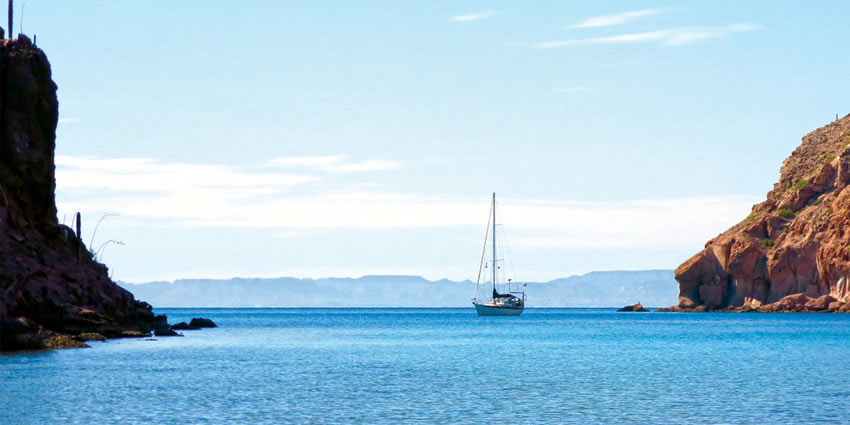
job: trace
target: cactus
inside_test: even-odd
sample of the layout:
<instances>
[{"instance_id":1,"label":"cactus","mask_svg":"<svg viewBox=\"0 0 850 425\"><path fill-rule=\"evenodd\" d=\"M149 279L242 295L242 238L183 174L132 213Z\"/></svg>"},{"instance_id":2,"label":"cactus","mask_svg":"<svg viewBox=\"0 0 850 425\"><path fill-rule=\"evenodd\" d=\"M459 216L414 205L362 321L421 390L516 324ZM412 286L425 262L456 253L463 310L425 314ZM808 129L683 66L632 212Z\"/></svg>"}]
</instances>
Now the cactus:
<instances>
[{"instance_id":1,"label":"cactus","mask_svg":"<svg viewBox=\"0 0 850 425\"><path fill-rule=\"evenodd\" d=\"M76 212L76 221L75 219L76 224L77 256L77 260L79 263L81 248L82 250L81 227L81 216L80 212Z\"/></svg>"}]
</instances>

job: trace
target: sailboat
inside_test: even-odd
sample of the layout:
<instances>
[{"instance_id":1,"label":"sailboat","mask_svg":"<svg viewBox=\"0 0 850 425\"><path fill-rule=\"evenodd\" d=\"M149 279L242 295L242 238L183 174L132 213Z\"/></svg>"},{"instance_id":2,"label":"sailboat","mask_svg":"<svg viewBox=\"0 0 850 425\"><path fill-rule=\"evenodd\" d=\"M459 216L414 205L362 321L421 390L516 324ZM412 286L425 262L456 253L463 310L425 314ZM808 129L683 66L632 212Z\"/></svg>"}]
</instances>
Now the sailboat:
<instances>
[{"instance_id":1,"label":"sailboat","mask_svg":"<svg viewBox=\"0 0 850 425\"><path fill-rule=\"evenodd\" d=\"M526 295L524 289L520 291L511 291L511 278L501 285L507 290L501 294L497 289L498 271L502 269L500 263L504 264L504 260L497 260L496 231L496 206L495 193L493 193L491 208L492 216L487 218L492 222L488 223L476 287L474 297L472 301L478 316L520 316L524 310ZM489 262L483 261L487 248L487 242L492 236L492 256ZM483 269L490 268L491 279L490 283L481 281ZM489 299L479 299L479 291L483 285L485 294L492 288ZM523 284L517 288L524 288L526 284Z\"/></svg>"}]
</instances>

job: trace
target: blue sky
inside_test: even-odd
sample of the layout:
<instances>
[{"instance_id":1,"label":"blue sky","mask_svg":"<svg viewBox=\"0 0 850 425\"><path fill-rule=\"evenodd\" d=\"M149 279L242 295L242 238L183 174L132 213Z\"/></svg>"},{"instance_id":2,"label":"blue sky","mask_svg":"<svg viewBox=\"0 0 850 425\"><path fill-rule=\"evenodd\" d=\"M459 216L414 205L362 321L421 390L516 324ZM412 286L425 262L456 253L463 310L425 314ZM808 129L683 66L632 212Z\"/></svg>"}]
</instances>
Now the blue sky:
<instances>
[{"instance_id":1,"label":"blue sky","mask_svg":"<svg viewBox=\"0 0 850 425\"><path fill-rule=\"evenodd\" d=\"M401 273L453 279L475 278L491 191L497 192L518 279L544 280L595 270L673 268L699 250L705 242L747 215L778 178L779 167L805 134L848 112L850 60L840 47L848 37L847 2L539 2L451 1L395 2L29 1L23 12L23 27L48 54L59 89L60 121L57 133L57 198L60 222L81 210L86 234L104 213L120 214L103 219L93 245L116 239L125 245L105 245L101 254L116 279L136 282L187 277L274 276L351 276Z\"/></svg>"}]
</instances>

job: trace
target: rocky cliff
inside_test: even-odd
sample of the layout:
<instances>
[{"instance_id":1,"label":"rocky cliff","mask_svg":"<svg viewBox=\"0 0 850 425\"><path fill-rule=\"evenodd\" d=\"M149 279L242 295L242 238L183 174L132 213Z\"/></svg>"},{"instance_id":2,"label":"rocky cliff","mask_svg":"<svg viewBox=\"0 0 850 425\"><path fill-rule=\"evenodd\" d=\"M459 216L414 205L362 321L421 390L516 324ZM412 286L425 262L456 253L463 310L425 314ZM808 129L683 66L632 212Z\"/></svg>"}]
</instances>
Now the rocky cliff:
<instances>
[{"instance_id":1,"label":"rocky cliff","mask_svg":"<svg viewBox=\"0 0 850 425\"><path fill-rule=\"evenodd\" d=\"M803 137L802 144L782 163L780 180L768 194L765 201L754 206L750 215L706 244L705 248L677 268L674 274L680 289L678 303L673 310L715 310L724 309L768 311L850 311L850 161L850 114Z\"/></svg>"},{"instance_id":2,"label":"rocky cliff","mask_svg":"<svg viewBox=\"0 0 850 425\"><path fill-rule=\"evenodd\" d=\"M110 281L105 265L97 263L73 230L58 223L54 195L54 163L55 131L58 117L57 86L52 80L50 65L43 51L34 46L24 35L17 40L2 40L0 47L0 350L84 345L83 340L92 338L146 335L155 328L167 329L164 315L155 319L150 305L135 300L131 294Z\"/></svg>"}]
</instances>

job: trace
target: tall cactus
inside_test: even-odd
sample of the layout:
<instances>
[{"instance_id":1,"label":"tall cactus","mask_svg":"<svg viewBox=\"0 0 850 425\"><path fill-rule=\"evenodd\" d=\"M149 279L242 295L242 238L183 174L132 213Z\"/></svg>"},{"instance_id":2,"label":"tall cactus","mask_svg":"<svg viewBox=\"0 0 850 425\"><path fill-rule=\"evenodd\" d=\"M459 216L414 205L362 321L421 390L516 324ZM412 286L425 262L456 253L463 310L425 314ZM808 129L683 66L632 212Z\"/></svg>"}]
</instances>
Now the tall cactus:
<instances>
[{"instance_id":1,"label":"tall cactus","mask_svg":"<svg viewBox=\"0 0 850 425\"><path fill-rule=\"evenodd\" d=\"M81 252L82 247L81 230L81 216L80 212L76 212L76 226L77 248L77 260L79 263Z\"/></svg>"}]
</instances>

